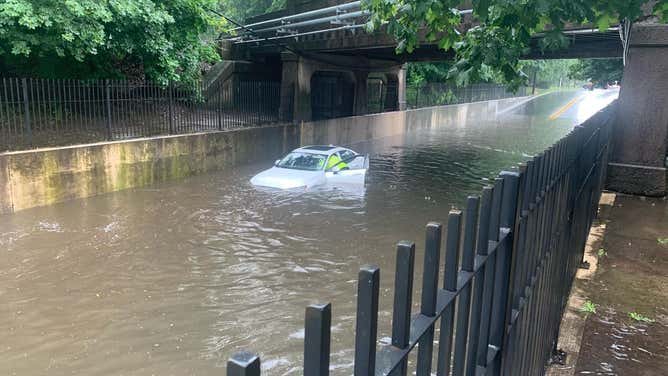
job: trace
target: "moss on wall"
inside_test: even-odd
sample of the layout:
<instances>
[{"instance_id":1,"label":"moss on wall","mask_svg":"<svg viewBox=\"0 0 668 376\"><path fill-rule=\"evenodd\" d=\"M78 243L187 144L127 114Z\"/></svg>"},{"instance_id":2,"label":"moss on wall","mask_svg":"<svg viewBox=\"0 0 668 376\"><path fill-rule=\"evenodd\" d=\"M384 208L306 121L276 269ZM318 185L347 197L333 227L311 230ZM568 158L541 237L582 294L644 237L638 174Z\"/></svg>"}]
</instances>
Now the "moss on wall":
<instances>
[{"instance_id":1,"label":"moss on wall","mask_svg":"<svg viewBox=\"0 0 668 376\"><path fill-rule=\"evenodd\" d=\"M270 127L252 128L230 131L135 140L0 154L0 213L12 212L38 206L48 205L76 198L82 198L125 189L150 185L158 182L179 179L192 175L229 167L258 160L275 158L286 150L285 142L291 138L283 136L295 126L283 125Z\"/></svg>"}]
</instances>

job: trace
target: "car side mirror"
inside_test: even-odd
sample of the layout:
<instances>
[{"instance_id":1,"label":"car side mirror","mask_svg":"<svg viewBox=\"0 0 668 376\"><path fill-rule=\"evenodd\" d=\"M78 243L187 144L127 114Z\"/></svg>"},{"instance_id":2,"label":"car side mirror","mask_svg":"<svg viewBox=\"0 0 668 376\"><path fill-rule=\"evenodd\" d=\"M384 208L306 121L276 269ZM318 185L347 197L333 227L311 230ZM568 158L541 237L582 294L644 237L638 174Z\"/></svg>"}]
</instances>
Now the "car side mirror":
<instances>
[{"instance_id":1,"label":"car side mirror","mask_svg":"<svg viewBox=\"0 0 668 376\"><path fill-rule=\"evenodd\" d=\"M274 166L276 166L280 163L281 159L277 159L274 163Z\"/></svg>"},{"instance_id":2,"label":"car side mirror","mask_svg":"<svg viewBox=\"0 0 668 376\"><path fill-rule=\"evenodd\" d=\"M331 171L335 174L336 174L341 170L341 166L340 165L336 165L331 168Z\"/></svg>"}]
</instances>

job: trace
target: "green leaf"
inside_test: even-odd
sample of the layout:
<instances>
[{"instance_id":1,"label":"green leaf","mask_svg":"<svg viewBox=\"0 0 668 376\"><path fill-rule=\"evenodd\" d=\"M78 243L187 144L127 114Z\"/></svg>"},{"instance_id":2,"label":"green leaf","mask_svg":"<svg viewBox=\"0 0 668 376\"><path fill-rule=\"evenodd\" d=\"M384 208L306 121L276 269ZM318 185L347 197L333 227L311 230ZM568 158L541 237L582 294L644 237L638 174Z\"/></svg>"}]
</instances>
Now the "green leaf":
<instances>
[{"instance_id":1,"label":"green leaf","mask_svg":"<svg viewBox=\"0 0 668 376\"><path fill-rule=\"evenodd\" d=\"M597 28L601 31L605 31L609 29L612 18L606 14L604 14L598 18L596 22L597 26Z\"/></svg>"},{"instance_id":2,"label":"green leaf","mask_svg":"<svg viewBox=\"0 0 668 376\"><path fill-rule=\"evenodd\" d=\"M448 50L452 47L452 39L449 37L444 37L439 40L438 45L439 48L447 51Z\"/></svg>"}]
</instances>

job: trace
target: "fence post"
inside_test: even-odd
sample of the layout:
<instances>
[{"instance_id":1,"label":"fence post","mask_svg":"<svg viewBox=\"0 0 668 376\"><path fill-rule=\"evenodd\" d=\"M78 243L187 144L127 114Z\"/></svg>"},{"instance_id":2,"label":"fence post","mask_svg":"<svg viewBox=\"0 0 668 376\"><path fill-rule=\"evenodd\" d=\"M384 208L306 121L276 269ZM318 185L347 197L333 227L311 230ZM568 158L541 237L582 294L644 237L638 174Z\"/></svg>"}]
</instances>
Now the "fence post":
<instances>
[{"instance_id":1,"label":"fence post","mask_svg":"<svg viewBox=\"0 0 668 376\"><path fill-rule=\"evenodd\" d=\"M457 293L458 268L459 264L459 253L461 233L461 224L462 212L457 210L450 210L448 217L448 222L446 243L445 260L443 289L452 293ZM454 301L444 310L441 320L439 342L439 350L437 368L437 375L450 375L452 347L454 328L455 306Z\"/></svg>"},{"instance_id":2,"label":"fence post","mask_svg":"<svg viewBox=\"0 0 668 376\"><path fill-rule=\"evenodd\" d=\"M304 376L327 376L329 369L330 346L331 330L331 304L312 304L306 308L305 317L304 361Z\"/></svg>"},{"instance_id":3,"label":"fence post","mask_svg":"<svg viewBox=\"0 0 668 376\"><path fill-rule=\"evenodd\" d=\"M228 361L227 366L227 376L260 376L260 360L258 356L249 352L236 352Z\"/></svg>"},{"instance_id":4,"label":"fence post","mask_svg":"<svg viewBox=\"0 0 668 376\"><path fill-rule=\"evenodd\" d=\"M476 373L478 351L480 339L482 314L483 310L485 279L486 281L486 265L482 265L478 270L475 276L474 287L472 296L470 326L469 330L470 336L466 361L465 374L468 376L474 376ZM492 201L493 190L490 186L482 189L482 195L480 201L479 224L478 235L476 243L476 255L483 256L487 256L488 252L488 233Z\"/></svg>"},{"instance_id":5,"label":"fence post","mask_svg":"<svg viewBox=\"0 0 668 376\"><path fill-rule=\"evenodd\" d=\"M106 117L107 139L112 141L111 114L111 91L109 79L105 79L105 93L106 113Z\"/></svg>"},{"instance_id":6,"label":"fence post","mask_svg":"<svg viewBox=\"0 0 668 376\"><path fill-rule=\"evenodd\" d=\"M173 124L173 83L171 80L168 85L168 130L169 134L173 134L174 133Z\"/></svg>"},{"instance_id":7,"label":"fence post","mask_svg":"<svg viewBox=\"0 0 668 376\"><path fill-rule=\"evenodd\" d=\"M359 273L355 339L354 376L373 376L375 373L375 366L378 312L380 268L373 266L366 266L361 269Z\"/></svg>"},{"instance_id":8,"label":"fence post","mask_svg":"<svg viewBox=\"0 0 668 376\"><path fill-rule=\"evenodd\" d=\"M217 102L216 109L217 119L217 123L218 129L219 131L223 129L222 122L222 92L221 94L222 88L222 84L218 83L217 85L216 83L217 88L217 92L216 99L214 102Z\"/></svg>"},{"instance_id":9,"label":"fence post","mask_svg":"<svg viewBox=\"0 0 668 376\"><path fill-rule=\"evenodd\" d=\"M462 291L459 297L457 316L457 322L453 361L453 375L465 375L466 350L469 333L469 323L471 312L472 282L470 282ZM475 245L476 229L478 222L479 198L474 196L468 196L465 214L464 234L462 251L462 260L461 271L469 273L474 273L475 251Z\"/></svg>"},{"instance_id":10,"label":"fence post","mask_svg":"<svg viewBox=\"0 0 668 376\"><path fill-rule=\"evenodd\" d=\"M21 81L22 83L22 90L24 106L25 124L25 128L27 135L28 139L28 143L32 146L33 143L32 136L31 122L29 106L29 100L27 84L27 79L23 77Z\"/></svg>"},{"instance_id":11,"label":"fence post","mask_svg":"<svg viewBox=\"0 0 668 376\"><path fill-rule=\"evenodd\" d=\"M413 282L414 264L415 244L410 242L400 242L397 246L396 266L392 328L392 345L398 348L403 349L409 346ZM390 374L394 376L405 376L407 373L407 360L403 359Z\"/></svg>"},{"instance_id":12,"label":"fence post","mask_svg":"<svg viewBox=\"0 0 668 376\"><path fill-rule=\"evenodd\" d=\"M490 323L492 319L492 310L495 276L497 269L496 265L499 261L499 253L497 252L487 259L485 266L483 288L482 309L477 356L477 364L486 368L489 349L490 327ZM499 225L503 187L503 179L497 178L493 187L491 204L488 223L487 236L488 244L498 241L499 233ZM481 226L480 231L484 231Z\"/></svg>"},{"instance_id":13,"label":"fence post","mask_svg":"<svg viewBox=\"0 0 668 376\"><path fill-rule=\"evenodd\" d=\"M415 108L420 108L419 103L419 98L420 88L417 84L415 87L416 95L416 101L414 109Z\"/></svg>"},{"instance_id":14,"label":"fence post","mask_svg":"<svg viewBox=\"0 0 668 376\"><path fill-rule=\"evenodd\" d=\"M421 303L420 313L425 316L432 317L436 315L436 309L439 267L441 239L442 235L442 224L431 222L427 226L426 235ZM427 376L431 375L432 358L433 356L434 328L432 325L422 337L419 342L416 368L417 376Z\"/></svg>"},{"instance_id":15,"label":"fence post","mask_svg":"<svg viewBox=\"0 0 668 376\"><path fill-rule=\"evenodd\" d=\"M492 321L490 329L489 343L503 351L503 346L507 321L506 317L508 305L512 303L512 298L508 299L510 286L512 279L511 272L511 262L514 251L513 247L515 234L515 223L517 215L519 182L519 173L504 171L498 175L503 181L503 187L500 216L500 233L507 234L503 244L499 244L496 259L496 265L497 269L495 274L494 293L492 308ZM498 352L492 364L492 375L500 374L500 355Z\"/></svg>"}]
</instances>

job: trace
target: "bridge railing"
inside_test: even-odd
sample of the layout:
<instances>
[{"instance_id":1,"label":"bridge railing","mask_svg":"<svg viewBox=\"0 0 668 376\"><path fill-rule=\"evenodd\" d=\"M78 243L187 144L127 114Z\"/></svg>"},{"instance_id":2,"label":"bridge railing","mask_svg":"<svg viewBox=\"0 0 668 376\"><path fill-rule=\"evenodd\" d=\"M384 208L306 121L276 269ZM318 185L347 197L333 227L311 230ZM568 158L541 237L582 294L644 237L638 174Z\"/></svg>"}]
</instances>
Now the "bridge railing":
<instances>
[{"instance_id":1,"label":"bridge railing","mask_svg":"<svg viewBox=\"0 0 668 376\"><path fill-rule=\"evenodd\" d=\"M411 314L414 281L415 243L404 241L397 243L391 344L377 346L380 277L380 268L373 266L363 267L358 274L355 338L354 372L355 376L384 375L406 375L409 367L415 368L417 376L430 376L435 368L437 375L539 375L556 346L560 322L575 273L582 260L587 235L596 213L607 165L612 119L615 109L614 103L571 132L546 150L520 166L518 171L500 173L492 185L483 189L481 195L468 197L463 211L453 210L448 213L447 231L443 242L443 225L435 222L427 224L420 310ZM303 375L329 375L331 329L331 304L308 305L305 312ZM260 357L248 352L241 352L232 356L227 365L228 376L257 376L261 374ZM409 364L409 355L417 350L417 363ZM443 263L445 269L441 280L439 269Z\"/></svg>"},{"instance_id":2,"label":"bridge railing","mask_svg":"<svg viewBox=\"0 0 668 376\"><path fill-rule=\"evenodd\" d=\"M124 80L79 80L57 79L0 78L0 151L24 149L32 147L51 146L172 134L178 134L218 130L265 124L278 121L278 110L280 102L280 81L250 81L220 82L205 88L200 84L190 87L181 87L177 85L162 85L150 82L135 82Z\"/></svg>"}]
</instances>

